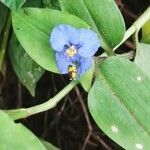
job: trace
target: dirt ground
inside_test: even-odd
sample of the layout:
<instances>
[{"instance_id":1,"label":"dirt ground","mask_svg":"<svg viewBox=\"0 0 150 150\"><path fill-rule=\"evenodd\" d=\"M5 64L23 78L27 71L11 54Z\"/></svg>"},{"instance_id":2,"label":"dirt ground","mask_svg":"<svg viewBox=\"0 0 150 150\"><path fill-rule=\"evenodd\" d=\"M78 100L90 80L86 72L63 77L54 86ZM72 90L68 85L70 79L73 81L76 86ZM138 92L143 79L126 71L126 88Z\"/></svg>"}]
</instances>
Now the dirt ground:
<instances>
[{"instance_id":1,"label":"dirt ground","mask_svg":"<svg viewBox=\"0 0 150 150\"><path fill-rule=\"evenodd\" d=\"M101 131L97 126L88 111L87 104L87 93L82 89L83 88L79 86L70 92L54 109L43 113L32 116L26 119L20 120L21 122L39 137L48 141L52 143L58 147L63 150L122 150L122 148L114 142ZM52 97L62 89L66 85L70 82L68 77L46 72L43 76L39 81L37 86L35 99L29 93L19 82L12 68L9 57L6 55L6 65L7 69L5 82L2 79L3 86L1 91L0 103L3 108L13 108L28 107L42 103ZM136 19L150 4L150 0L116 0L117 3L124 17L126 24L127 29ZM116 51L119 53L125 52L135 48L131 38L122 46Z\"/></svg>"}]
</instances>

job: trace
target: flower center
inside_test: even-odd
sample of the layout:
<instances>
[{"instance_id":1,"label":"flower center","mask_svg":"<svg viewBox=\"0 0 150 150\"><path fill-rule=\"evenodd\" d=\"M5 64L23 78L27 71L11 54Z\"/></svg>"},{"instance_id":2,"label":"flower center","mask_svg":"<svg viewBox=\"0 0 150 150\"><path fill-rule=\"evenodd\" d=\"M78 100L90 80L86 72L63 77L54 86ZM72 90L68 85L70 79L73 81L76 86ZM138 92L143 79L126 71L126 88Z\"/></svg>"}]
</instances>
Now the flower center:
<instances>
[{"instance_id":1,"label":"flower center","mask_svg":"<svg viewBox=\"0 0 150 150\"><path fill-rule=\"evenodd\" d=\"M71 76L71 80L74 79L78 78L77 77L77 66L76 65L72 65L68 67L68 71L70 76Z\"/></svg>"},{"instance_id":2,"label":"flower center","mask_svg":"<svg viewBox=\"0 0 150 150\"><path fill-rule=\"evenodd\" d=\"M74 56L77 52L77 50L73 44L72 46L71 46L67 49L66 50L66 54L70 57L74 57Z\"/></svg>"}]
</instances>

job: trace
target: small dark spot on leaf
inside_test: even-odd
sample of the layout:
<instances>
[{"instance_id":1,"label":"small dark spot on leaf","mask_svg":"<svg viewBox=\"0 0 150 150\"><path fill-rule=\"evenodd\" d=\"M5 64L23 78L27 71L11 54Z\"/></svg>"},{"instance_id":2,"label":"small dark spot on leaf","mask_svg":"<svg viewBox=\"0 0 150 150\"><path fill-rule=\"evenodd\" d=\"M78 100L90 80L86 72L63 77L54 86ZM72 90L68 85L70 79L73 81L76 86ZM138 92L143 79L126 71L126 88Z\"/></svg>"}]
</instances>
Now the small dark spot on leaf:
<instances>
[{"instance_id":1,"label":"small dark spot on leaf","mask_svg":"<svg viewBox=\"0 0 150 150\"><path fill-rule=\"evenodd\" d=\"M29 13L27 9L23 9L25 15L29 15Z\"/></svg>"}]
</instances>

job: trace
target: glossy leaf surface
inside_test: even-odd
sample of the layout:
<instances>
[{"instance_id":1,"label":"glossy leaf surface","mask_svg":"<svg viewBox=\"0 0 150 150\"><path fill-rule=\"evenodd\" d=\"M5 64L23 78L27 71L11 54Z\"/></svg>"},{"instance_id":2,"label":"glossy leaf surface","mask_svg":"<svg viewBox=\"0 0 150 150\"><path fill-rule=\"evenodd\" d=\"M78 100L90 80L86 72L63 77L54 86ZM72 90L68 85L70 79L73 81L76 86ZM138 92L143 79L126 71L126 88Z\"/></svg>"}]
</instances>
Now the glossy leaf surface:
<instances>
[{"instance_id":1,"label":"glossy leaf surface","mask_svg":"<svg viewBox=\"0 0 150 150\"><path fill-rule=\"evenodd\" d=\"M99 65L97 69L97 77L95 82L89 94L88 99L88 103L89 109L94 119L100 128L111 138L119 144L126 149L143 149L148 150L150 146L150 126L149 128L150 120L150 100L149 102L150 96L150 79L133 63L125 59L116 57L111 57L113 58L109 58Z\"/></svg>"},{"instance_id":2,"label":"glossy leaf surface","mask_svg":"<svg viewBox=\"0 0 150 150\"><path fill-rule=\"evenodd\" d=\"M140 43L138 43L137 46L136 54L134 62L143 70L144 73L145 71L145 75L146 73L149 78L150 76L150 44Z\"/></svg>"},{"instance_id":3,"label":"glossy leaf surface","mask_svg":"<svg viewBox=\"0 0 150 150\"><path fill-rule=\"evenodd\" d=\"M21 124L19 123L15 123L11 120L9 116L2 111L0 109L0 136L0 149L3 150L46 150L45 146L44 146L36 136Z\"/></svg>"}]
</instances>

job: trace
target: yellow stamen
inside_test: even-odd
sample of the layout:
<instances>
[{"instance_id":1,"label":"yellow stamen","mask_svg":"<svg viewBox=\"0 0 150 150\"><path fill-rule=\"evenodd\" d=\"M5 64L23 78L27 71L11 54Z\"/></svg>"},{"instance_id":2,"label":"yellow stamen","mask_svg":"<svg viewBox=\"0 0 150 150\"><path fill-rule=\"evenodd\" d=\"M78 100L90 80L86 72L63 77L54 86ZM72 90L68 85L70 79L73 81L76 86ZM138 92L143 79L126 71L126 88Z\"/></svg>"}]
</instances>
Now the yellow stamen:
<instances>
[{"instance_id":1,"label":"yellow stamen","mask_svg":"<svg viewBox=\"0 0 150 150\"><path fill-rule=\"evenodd\" d=\"M71 79L73 79L77 78L77 67L74 65L68 67L68 71L71 77Z\"/></svg>"},{"instance_id":2,"label":"yellow stamen","mask_svg":"<svg viewBox=\"0 0 150 150\"><path fill-rule=\"evenodd\" d=\"M74 56L77 52L77 50L73 44L71 47L70 47L66 50L66 54L70 57L74 57Z\"/></svg>"},{"instance_id":3,"label":"yellow stamen","mask_svg":"<svg viewBox=\"0 0 150 150\"><path fill-rule=\"evenodd\" d=\"M77 69L75 65L71 65L73 66L69 66L68 71L71 72L77 72Z\"/></svg>"},{"instance_id":4,"label":"yellow stamen","mask_svg":"<svg viewBox=\"0 0 150 150\"><path fill-rule=\"evenodd\" d=\"M72 72L71 75L71 79L75 79L77 77L77 73L76 72Z\"/></svg>"}]
</instances>

